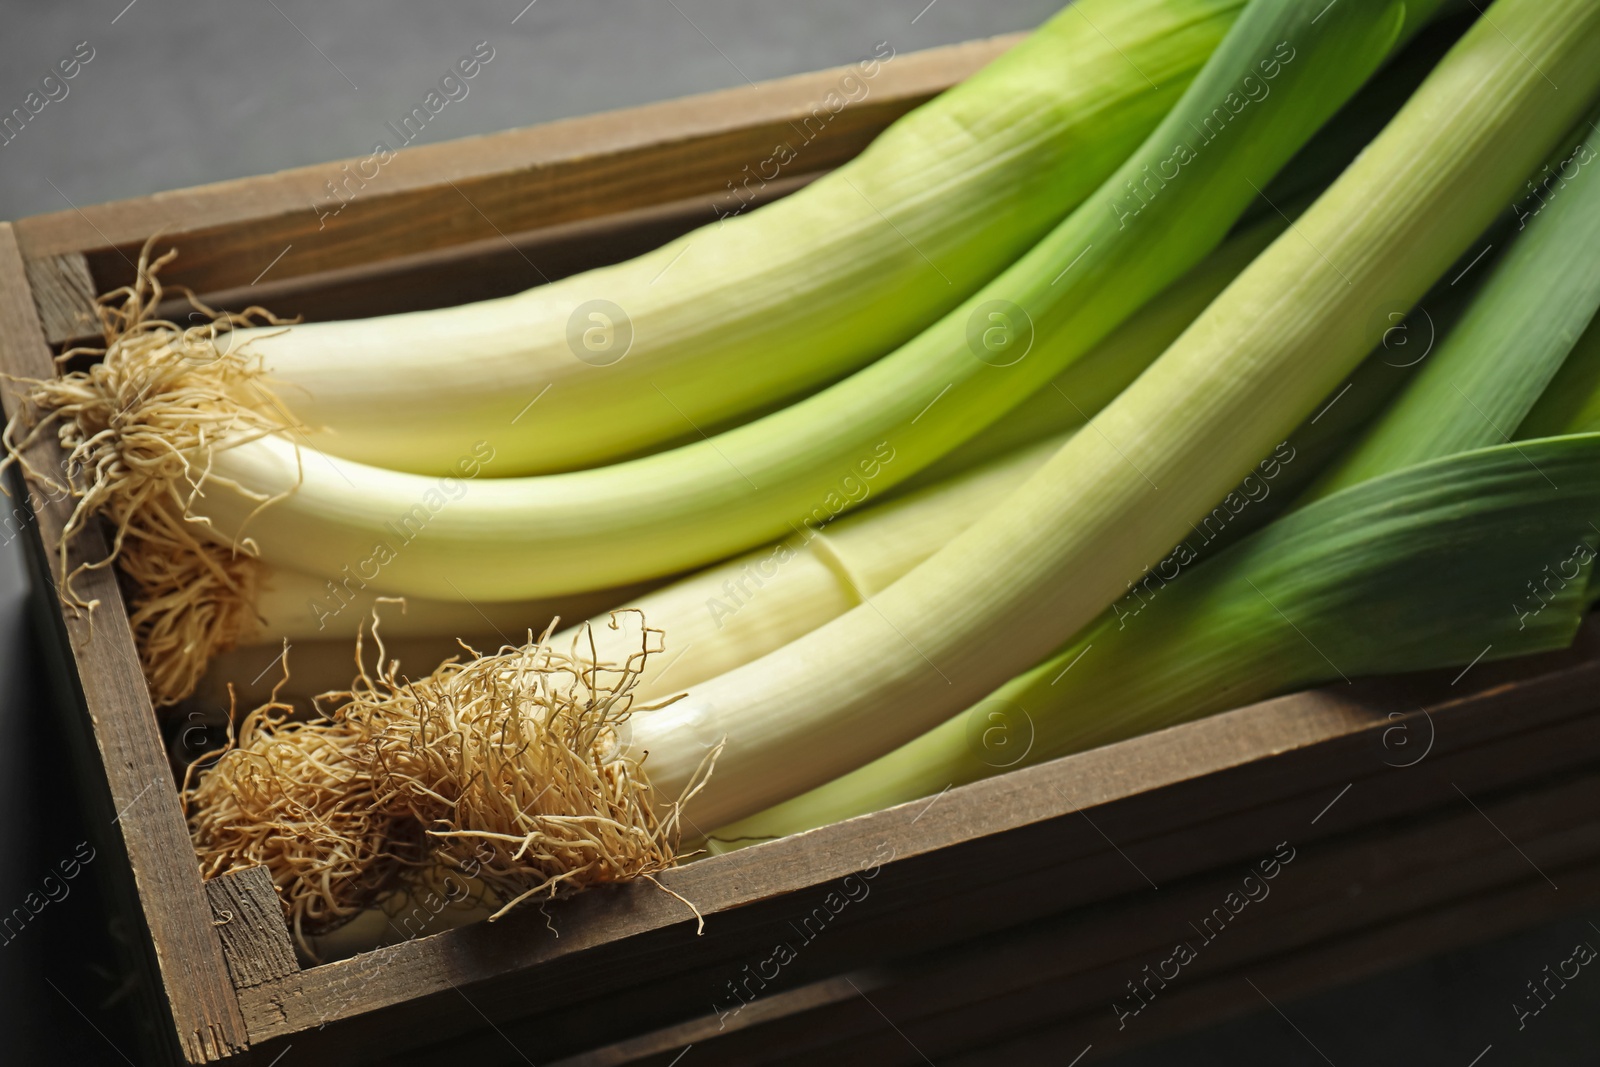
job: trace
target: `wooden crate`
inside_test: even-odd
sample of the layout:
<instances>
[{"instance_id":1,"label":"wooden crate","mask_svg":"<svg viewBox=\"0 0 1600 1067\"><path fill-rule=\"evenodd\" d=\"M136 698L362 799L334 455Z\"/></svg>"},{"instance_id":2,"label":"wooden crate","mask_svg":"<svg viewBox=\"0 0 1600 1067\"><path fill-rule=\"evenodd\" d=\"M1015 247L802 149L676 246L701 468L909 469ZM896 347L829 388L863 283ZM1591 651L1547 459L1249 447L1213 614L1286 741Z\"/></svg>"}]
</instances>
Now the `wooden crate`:
<instances>
[{"instance_id":1,"label":"wooden crate","mask_svg":"<svg viewBox=\"0 0 1600 1067\"><path fill-rule=\"evenodd\" d=\"M279 1062L402 1062L672 1063L692 1043L694 1063L992 1063L1087 1058L1579 907L1600 884L1600 731L1593 694L1600 679L1600 635L1586 631L1576 650L1529 661L1296 694L961 788L933 798L673 870L660 881L704 912L703 937L682 904L650 885L621 886L309 968L297 964L270 887L256 870L201 884L114 577L102 570L80 585L103 605L94 622L61 613L49 591L68 505L34 495L30 547L50 661L121 887L138 918L162 1042L150 1062ZM310 318L391 311L495 295L644 250L706 221L746 163L763 158L840 78L834 71L403 152L336 217L318 213L337 163L0 224L0 369L12 376L47 376L52 352L86 332L91 294L128 282L139 246L158 230L183 253L167 274L222 307L256 303ZM779 196L854 155L889 121L1005 50L1010 37L898 57L880 71L867 99L841 112L766 196ZM1292 848L1267 897L1244 908L1168 983L1130 992L1240 886L1250 864ZM32 461L57 464L60 452L45 442ZM97 557L105 546L88 536L74 553Z\"/></svg>"}]
</instances>

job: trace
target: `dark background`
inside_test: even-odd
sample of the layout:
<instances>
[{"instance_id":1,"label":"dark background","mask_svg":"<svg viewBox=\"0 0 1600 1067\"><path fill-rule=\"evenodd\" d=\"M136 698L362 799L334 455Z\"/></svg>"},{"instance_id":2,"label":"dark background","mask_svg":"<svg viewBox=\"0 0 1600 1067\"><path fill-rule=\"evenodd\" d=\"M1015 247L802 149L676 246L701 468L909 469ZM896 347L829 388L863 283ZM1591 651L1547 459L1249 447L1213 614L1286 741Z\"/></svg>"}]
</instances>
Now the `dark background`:
<instances>
[{"instance_id":1,"label":"dark background","mask_svg":"<svg viewBox=\"0 0 1600 1067\"><path fill-rule=\"evenodd\" d=\"M58 3L0 0L0 113L15 107L49 69L85 40L95 51L64 99L50 103L0 154L0 219L369 153L385 122L409 110L455 59L486 39L497 53L466 99L452 104L423 134L423 140L451 139L847 63L868 55L879 40L905 51L1032 27L1057 8L1052 0L919 0L535 0L383 3L378 0L104 0ZM1511 1005L1527 980L1568 955L1579 940L1600 945L1600 908L1575 899L1578 917L1301 1001L1281 1000L1259 1014L1122 1057L1117 1064L1444 1064L1450 1067L1600 1062L1600 978L1587 971L1520 1032ZM0 949L0 1059L7 1063L134 1063L134 1019L125 973L116 962L115 940L135 936L106 922L91 863L70 890ZM87 836L73 801L75 787L34 665L37 658L24 616L26 589L18 539L0 544L0 812L0 914L16 905Z\"/></svg>"}]
</instances>

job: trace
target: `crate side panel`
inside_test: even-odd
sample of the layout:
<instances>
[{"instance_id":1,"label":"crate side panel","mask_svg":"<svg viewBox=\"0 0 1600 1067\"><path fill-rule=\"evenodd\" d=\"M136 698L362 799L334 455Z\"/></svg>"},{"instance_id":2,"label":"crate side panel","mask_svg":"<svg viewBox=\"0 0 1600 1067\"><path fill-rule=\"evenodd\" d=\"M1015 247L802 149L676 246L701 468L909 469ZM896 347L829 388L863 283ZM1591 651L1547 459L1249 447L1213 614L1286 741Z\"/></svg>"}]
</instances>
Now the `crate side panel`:
<instances>
[{"instance_id":1,"label":"crate side panel","mask_svg":"<svg viewBox=\"0 0 1600 1067\"><path fill-rule=\"evenodd\" d=\"M245 1027L214 930L165 751L138 664L124 604L112 571L102 569L77 575L73 588L86 600L99 600L92 622L85 612L66 612L64 622L75 660L75 681L88 714L119 829L185 1055L193 1062L208 1062L244 1048ZM54 370L11 226L0 223L0 371L21 378L49 376ZM39 537L58 588L62 578L58 546L73 503L30 481L30 502L36 522L28 536ZM52 474L61 471L62 452L50 434L25 453L35 469ZM66 566L104 557L105 544L95 528L77 540ZM17 411L22 384L7 378L3 386L6 412Z\"/></svg>"},{"instance_id":2,"label":"crate side panel","mask_svg":"<svg viewBox=\"0 0 1600 1067\"><path fill-rule=\"evenodd\" d=\"M691 899L712 919L705 938L695 939L688 917L648 887L628 887L563 902L548 911L561 936L545 934L545 915L510 916L495 928L469 927L317 968L244 997L257 1038L282 1036L343 1018L355 1020L353 1035L379 1025L386 1003L437 1017L441 1027L464 986L491 1017L513 1018L516 1003L575 1001L654 976L711 971L766 944L782 909L805 911L835 881L871 865L884 842L892 842L898 858L880 886L910 880L944 902L981 892L971 870L1002 868L1019 915L1079 905L1147 888L1142 874L1105 845L1102 828L1158 880L1205 868L1242 828L1274 833L1283 810L1308 820L1354 776L1399 773L1382 761L1381 734L1394 728L1391 710L1417 711L1412 687L1395 683L1387 703L1373 693L1355 702L1322 693L1300 694L953 791L930 808L925 801L692 865L664 876L663 882ZM1600 665L1580 659L1517 686L1486 675L1487 690L1452 703L1448 732L1434 747L1464 781L1495 783L1504 766L1485 745L1497 735L1551 723L1543 749L1528 755L1550 767L1579 754L1566 723L1588 707ZM1441 783L1431 774L1403 792L1387 785L1389 796L1406 811L1439 802ZM860 947L866 955L894 950L893 934L871 935ZM1046 875L1070 894L1034 892L1027 887ZM1180 844L1179 855L1155 859Z\"/></svg>"}]
</instances>

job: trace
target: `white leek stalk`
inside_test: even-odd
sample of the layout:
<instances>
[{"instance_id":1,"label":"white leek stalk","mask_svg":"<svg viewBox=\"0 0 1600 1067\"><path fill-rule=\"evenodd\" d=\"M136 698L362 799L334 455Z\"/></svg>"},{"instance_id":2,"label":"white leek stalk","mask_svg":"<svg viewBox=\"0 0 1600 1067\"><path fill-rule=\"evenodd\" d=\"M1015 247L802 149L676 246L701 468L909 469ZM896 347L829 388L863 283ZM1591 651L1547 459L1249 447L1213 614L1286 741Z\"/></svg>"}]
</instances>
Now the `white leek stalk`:
<instances>
[{"instance_id":1,"label":"white leek stalk","mask_svg":"<svg viewBox=\"0 0 1600 1067\"><path fill-rule=\"evenodd\" d=\"M1037 466L1039 441L1054 439L1081 425L1147 368L1216 296L1286 225L1275 215L1233 237L1072 366L1002 420L900 487L882 504L869 492L868 506L809 532L809 525L790 540L808 545L817 536L817 550L835 561L831 569L807 551L777 543L686 578L664 589L633 600L626 589L552 600L471 603L407 597L406 607L382 610L383 632L389 638L428 635L447 637L542 630L552 616L587 615L622 602L645 613L651 624L672 634L675 649L685 648L707 618L740 619L735 627L717 626L717 642L739 647L748 659L778 646L738 639L745 630L797 636L860 602L854 593L840 593L841 567L855 576L868 596L886 586L972 522L1014 486L1012 473ZM252 644L353 636L380 600L360 571L325 579L294 571L276 571L265 580L256 607L262 622ZM714 674L692 672L686 660L673 673L673 684L683 686ZM639 688L645 692L666 663L658 660L644 670ZM724 670L745 661L719 653ZM785 558L780 577L771 573L775 557ZM785 593L770 592L774 581L784 584ZM637 638L628 638L623 648L637 648ZM698 636L691 640L703 651L707 643ZM801 615L809 622L796 631ZM771 612L773 622L757 622Z\"/></svg>"}]
</instances>

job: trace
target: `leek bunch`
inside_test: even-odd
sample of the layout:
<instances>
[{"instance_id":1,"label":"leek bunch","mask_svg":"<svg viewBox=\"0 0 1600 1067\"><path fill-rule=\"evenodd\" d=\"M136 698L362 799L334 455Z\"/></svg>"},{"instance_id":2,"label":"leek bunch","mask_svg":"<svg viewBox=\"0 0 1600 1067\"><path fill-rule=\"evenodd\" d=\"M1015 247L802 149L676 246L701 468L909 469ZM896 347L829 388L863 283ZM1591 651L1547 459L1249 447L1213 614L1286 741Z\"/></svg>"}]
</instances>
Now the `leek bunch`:
<instances>
[{"instance_id":1,"label":"leek bunch","mask_svg":"<svg viewBox=\"0 0 1600 1067\"><path fill-rule=\"evenodd\" d=\"M1412 306L1463 252L1588 108L1600 87L1600 5L1589 0L1502 0L1460 40L1391 123L1318 201L1220 296L1166 353L998 508L877 597L773 654L690 690L684 700L633 719L633 744L650 754L651 780L669 796L680 792L710 747L728 739L718 771L697 798L699 825L724 825L836 777L932 728L1047 657L1107 608L1279 443L1381 338L1388 306ZM1258 27L1280 40L1286 31L1312 35L1310 6L1252 4L1212 61L1217 64ZM1320 19L1321 33L1349 32L1354 40L1382 23L1393 38L1404 25L1404 8L1340 3Z\"/></svg>"},{"instance_id":2,"label":"leek bunch","mask_svg":"<svg viewBox=\"0 0 1600 1067\"><path fill-rule=\"evenodd\" d=\"M185 793L206 870L262 861L311 927L332 928L408 877L436 874L473 841L494 843L484 883L504 905L559 888L647 876L673 863L680 826L719 827L724 840L777 835L1309 684L1540 651L1569 643L1587 604L1599 506L1600 378L1600 180L1583 170L1600 78L1600 0L1504 0L1407 48L1446 0L1082 0L985 72L906 117L857 160L786 200L693 233L646 256L494 302L366 321L263 329L253 314L180 333L150 317L162 294L152 268L108 306L104 359L34 388L35 424L7 429L13 455L41 432L61 437L79 507L69 533L100 514L113 525L143 662L158 702L181 700L217 649L250 638L348 634L375 604L405 596L417 615L390 615L388 635L463 636L487 624L529 639L447 662L422 679L401 674L383 645L347 692L326 695L317 719L276 700L250 714L226 754ZM283 828L329 824L314 794L366 829L346 887L307 884L322 851ZM1397 367L1384 344L1424 297L1460 307L1425 358ZM1524 612L1506 608L1551 565L1564 577ZM557 631L555 597L577 597L590 623Z\"/></svg>"},{"instance_id":3,"label":"leek bunch","mask_svg":"<svg viewBox=\"0 0 1600 1067\"><path fill-rule=\"evenodd\" d=\"M1312 489L1311 502L1214 557L1196 537L1187 538L1092 626L1051 657L929 733L838 780L717 833L718 840L738 842L781 835L912 799L1025 762L1037 762L1306 686L1543 652L1569 645L1585 610L1600 514L1593 469L1600 437L1584 432L1585 391L1567 396L1551 379L1593 373L1590 352L1573 348L1600 306L1600 177L1579 172L1513 240L1456 324L1376 422L1356 437ZM1515 445L1500 427L1549 424L1569 435ZM1588 156L1593 127L1586 121L1564 160ZM1528 414L1537 404L1560 405L1564 414Z\"/></svg>"},{"instance_id":4,"label":"leek bunch","mask_svg":"<svg viewBox=\"0 0 1600 1067\"><path fill-rule=\"evenodd\" d=\"M1007 769L1066 755L1312 685L1531 654L1568 646L1581 622L1597 539L1588 519L1600 514L1600 435L1584 435L1485 449L1407 468L1336 492L1285 517L1183 576L1150 584L1049 658L923 736L837 780L713 834L719 842L746 842L784 835L933 794ZM1513 610L1545 567L1567 563L1563 581L1536 612ZM1531 463L1562 487L1554 492Z\"/></svg>"},{"instance_id":5,"label":"leek bunch","mask_svg":"<svg viewBox=\"0 0 1600 1067\"><path fill-rule=\"evenodd\" d=\"M143 318L159 296L134 288L121 316L135 326L113 340L100 365L37 388L34 399L60 427L77 469L93 473L79 490L80 512L105 511L118 526L123 569L135 580L136 635L157 698L170 702L191 690L210 653L242 637L263 579L253 562L356 582L384 594L475 602L541 598L654 579L713 562L836 515L925 469L1035 394L1218 245L1275 174L1423 21L1433 0L1317 19L1299 8L1250 10L1151 135L1090 198L989 283L893 352L793 405L695 443L609 466L534 477L499 478L500 446L479 439L432 477L358 463L309 448L303 425L274 406L239 410L236 397L263 389L262 368L239 351L199 366ZM393 417L393 405L378 391L366 407Z\"/></svg>"},{"instance_id":6,"label":"leek bunch","mask_svg":"<svg viewBox=\"0 0 1600 1067\"><path fill-rule=\"evenodd\" d=\"M1298 6L1240 21L1162 124L1094 195L997 277L900 348L818 393L744 425L672 450L604 467L530 478L478 477L453 501L435 480L307 452L292 435L270 434L214 451L200 495L187 506L217 537L230 542L247 534L266 563L334 576L355 565L373 573L372 589L398 595L491 601L551 596L663 576L714 561L786 534L797 524L830 520L862 497L862 487L881 493L931 464L1039 390L1215 247L1271 178L1417 26L1416 3L1354 18L1332 12L1314 27ZM500 449L488 442L463 459L493 475Z\"/></svg>"}]
</instances>

